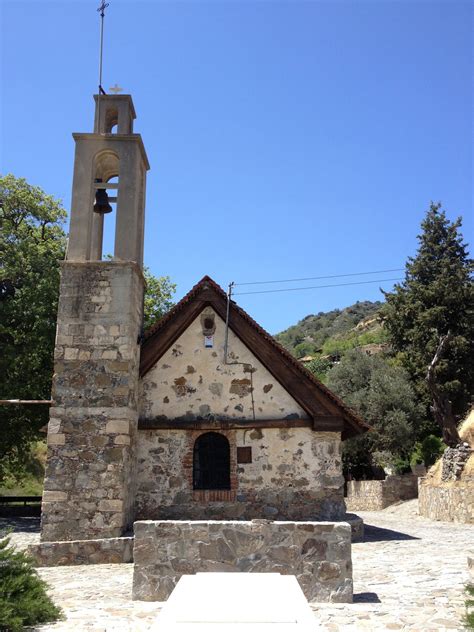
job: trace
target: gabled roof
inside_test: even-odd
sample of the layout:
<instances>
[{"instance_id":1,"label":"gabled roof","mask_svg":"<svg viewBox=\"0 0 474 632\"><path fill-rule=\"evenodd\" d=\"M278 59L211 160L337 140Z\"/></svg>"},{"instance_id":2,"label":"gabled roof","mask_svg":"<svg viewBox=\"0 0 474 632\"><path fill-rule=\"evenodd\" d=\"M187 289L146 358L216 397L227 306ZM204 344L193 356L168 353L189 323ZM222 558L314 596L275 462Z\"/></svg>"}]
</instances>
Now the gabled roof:
<instances>
[{"instance_id":1,"label":"gabled roof","mask_svg":"<svg viewBox=\"0 0 474 632\"><path fill-rule=\"evenodd\" d=\"M300 405L313 421L313 429L321 431L341 431L343 440L370 430L370 426L357 415L261 327L240 307L231 300L229 312L229 327L238 338L247 346L274 377ZM204 276L177 305L154 325L145 332L141 350L140 375L144 376L173 344L203 310L206 306L211 306L222 319L226 321L227 296L223 289L208 276Z\"/></svg>"}]
</instances>

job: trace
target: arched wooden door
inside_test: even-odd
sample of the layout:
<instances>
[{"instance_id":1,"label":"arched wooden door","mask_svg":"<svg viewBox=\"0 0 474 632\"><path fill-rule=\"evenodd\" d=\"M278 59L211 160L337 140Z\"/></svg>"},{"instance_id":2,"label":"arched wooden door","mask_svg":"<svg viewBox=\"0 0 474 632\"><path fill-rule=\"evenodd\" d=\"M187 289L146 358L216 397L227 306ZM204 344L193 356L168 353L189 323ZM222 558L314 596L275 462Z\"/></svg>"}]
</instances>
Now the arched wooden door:
<instances>
[{"instance_id":1,"label":"arched wooden door","mask_svg":"<svg viewBox=\"0 0 474 632\"><path fill-rule=\"evenodd\" d=\"M221 434L213 432L208 432L198 437L195 442L193 453L193 489L200 490L230 489L230 447L229 442L225 436Z\"/></svg>"}]
</instances>

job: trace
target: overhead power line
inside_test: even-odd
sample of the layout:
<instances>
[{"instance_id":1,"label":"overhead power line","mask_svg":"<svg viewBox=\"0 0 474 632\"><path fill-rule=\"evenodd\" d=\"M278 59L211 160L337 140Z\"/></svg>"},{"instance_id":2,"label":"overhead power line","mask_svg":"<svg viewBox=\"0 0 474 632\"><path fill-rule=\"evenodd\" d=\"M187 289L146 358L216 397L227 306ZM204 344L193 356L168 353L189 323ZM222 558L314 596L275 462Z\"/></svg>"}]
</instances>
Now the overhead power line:
<instances>
[{"instance_id":1,"label":"overhead power line","mask_svg":"<svg viewBox=\"0 0 474 632\"><path fill-rule=\"evenodd\" d=\"M311 286L292 288L283 288L279 289L265 290L245 292L237 292L232 294L232 296L242 295L261 294L283 292L306 290L315 289L337 287L366 284L375 283L379 283L391 281L400 281L404 279L398 278L390 278L388 279L381 279L366 281L352 282L337 284L320 285L316 286Z\"/></svg>"},{"instance_id":2,"label":"overhead power line","mask_svg":"<svg viewBox=\"0 0 474 632\"><path fill-rule=\"evenodd\" d=\"M265 281L259 281L235 283L233 284L234 286L268 284L297 282L313 280L319 280L337 278L360 276L366 275L379 274L383 274L391 272L396 272L403 271L405 268L401 268L397 269L391 269L381 270L366 272L362 272L342 274L323 276L306 277L302 278L289 279Z\"/></svg>"}]
</instances>

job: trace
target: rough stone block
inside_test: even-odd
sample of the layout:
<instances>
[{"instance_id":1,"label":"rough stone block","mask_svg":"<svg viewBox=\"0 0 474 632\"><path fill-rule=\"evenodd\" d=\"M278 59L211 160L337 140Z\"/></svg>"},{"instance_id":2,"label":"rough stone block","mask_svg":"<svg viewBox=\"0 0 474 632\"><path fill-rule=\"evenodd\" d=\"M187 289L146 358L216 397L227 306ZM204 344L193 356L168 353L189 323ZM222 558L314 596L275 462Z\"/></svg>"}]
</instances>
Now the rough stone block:
<instances>
[{"instance_id":1,"label":"rough stone block","mask_svg":"<svg viewBox=\"0 0 474 632\"><path fill-rule=\"evenodd\" d=\"M48 502L52 503L55 502L59 502L67 500L67 493L62 491L44 490L42 497L43 502Z\"/></svg>"},{"instance_id":2,"label":"rough stone block","mask_svg":"<svg viewBox=\"0 0 474 632\"><path fill-rule=\"evenodd\" d=\"M101 355L102 359L112 360L116 360L117 358L117 351L115 350L104 350Z\"/></svg>"},{"instance_id":3,"label":"rough stone block","mask_svg":"<svg viewBox=\"0 0 474 632\"><path fill-rule=\"evenodd\" d=\"M65 434L61 433L58 433L48 432L47 441L48 445L64 445L65 443Z\"/></svg>"},{"instance_id":4,"label":"rough stone block","mask_svg":"<svg viewBox=\"0 0 474 632\"><path fill-rule=\"evenodd\" d=\"M128 420L111 420L106 423L106 433L128 434L130 430L130 424Z\"/></svg>"},{"instance_id":5,"label":"rough stone block","mask_svg":"<svg viewBox=\"0 0 474 632\"><path fill-rule=\"evenodd\" d=\"M78 356L79 352L79 349L75 348L67 347L64 350L64 359L67 360L76 360Z\"/></svg>"},{"instance_id":6,"label":"rough stone block","mask_svg":"<svg viewBox=\"0 0 474 632\"><path fill-rule=\"evenodd\" d=\"M99 505L99 510L102 511L120 512L123 507L123 500L107 500L103 499L105 500L100 500Z\"/></svg>"},{"instance_id":7,"label":"rough stone block","mask_svg":"<svg viewBox=\"0 0 474 632\"><path fill-rule=\"evenodd\" d=\"M130 445L131 441L131 440L130 436L126 435L117 435L114 439L114 444L119 445Z\"/></svg>"},{"instance_id":8,"label":"rough stone block","mask_svg":"<svg viewBox=\"0 0 474 632\"><path fill-rule=\"evenodd\" d=\"M52 434L58 434L61 427L61 419L57 418L50 418L48 426L48 432Z\"/></svg>"}]
</instances>

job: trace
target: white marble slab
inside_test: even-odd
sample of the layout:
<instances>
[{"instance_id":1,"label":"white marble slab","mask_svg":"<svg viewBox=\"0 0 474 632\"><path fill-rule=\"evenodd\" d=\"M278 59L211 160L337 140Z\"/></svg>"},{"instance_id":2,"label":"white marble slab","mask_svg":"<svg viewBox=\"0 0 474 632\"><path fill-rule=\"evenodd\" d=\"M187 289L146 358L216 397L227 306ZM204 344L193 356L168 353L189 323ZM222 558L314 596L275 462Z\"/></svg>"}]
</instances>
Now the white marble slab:
<instances>
[{"instance_id":1,"label":"white marble slab","mask_svg":"<svg viewBox=\"0 0 474 632\"><path fill-rule=\"evenodd\" d=\"M283 575L275 573L198 573L194 575L185 575L181 577L157 619L158 629L163 632L174 630L197 632L201 630L231 630L235 632L242 630L249 632L254 629L260 631L272 629L281 630L313 631L317 629L316 620L297 581L295 576Z\"/></svg>"}]
</instances>

